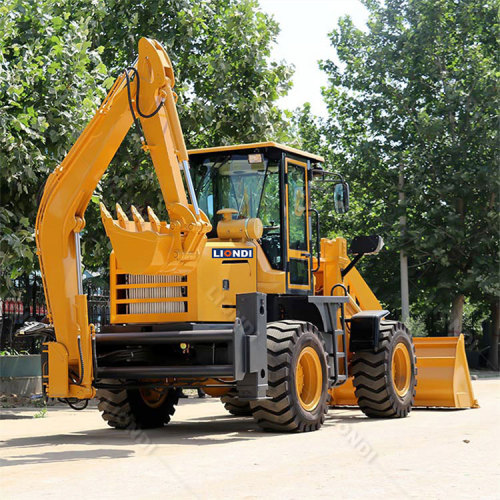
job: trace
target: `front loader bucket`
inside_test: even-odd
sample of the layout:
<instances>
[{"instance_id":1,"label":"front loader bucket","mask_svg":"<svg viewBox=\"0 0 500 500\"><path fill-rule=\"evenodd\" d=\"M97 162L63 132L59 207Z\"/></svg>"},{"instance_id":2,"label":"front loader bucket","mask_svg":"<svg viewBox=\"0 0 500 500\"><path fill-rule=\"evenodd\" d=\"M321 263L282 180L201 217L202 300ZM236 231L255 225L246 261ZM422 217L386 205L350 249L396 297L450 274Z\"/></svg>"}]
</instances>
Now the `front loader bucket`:
<instances>
[{"instance_id":1,"label":"front loader bucket","mask_svg":"<svg viewBox=\"0 0 500 500\"><path fill-rule=\"evenodd\" d=\"M465 351L464 338L461 334L459 337L413 337L417 360L417 383L414 407L438 407L461 408L476 408L480 406L474 396ZM331 396L330 406L357 406L357 401L351 376L344 384L329 391Z\"/></svg>"},{"instance_id":2,"label":"front loader bucket","mask_svg":"<svg viewBox=\"0 0 500 500\"><path fill-rule=\"evenodd\" d=\"M464 338L462 334L457 337L413 337L417 360L417 381L416 394L414 406L425 407L475 408L479 406L473 392L468 365L465 352Z\"/></svg>"},{"instance_id":3,"label":"front loader bucket","mask_svg":"<svg viewBox=\"0 0 500 500\"><path fill-rule=\"evenodd\" d=\"M354 392L353 377L349 377L346 382L341 385L329 390L329 393L331 397L329 404L329 406L357 406L357 399Z\"/></svg>"}]
</instances>

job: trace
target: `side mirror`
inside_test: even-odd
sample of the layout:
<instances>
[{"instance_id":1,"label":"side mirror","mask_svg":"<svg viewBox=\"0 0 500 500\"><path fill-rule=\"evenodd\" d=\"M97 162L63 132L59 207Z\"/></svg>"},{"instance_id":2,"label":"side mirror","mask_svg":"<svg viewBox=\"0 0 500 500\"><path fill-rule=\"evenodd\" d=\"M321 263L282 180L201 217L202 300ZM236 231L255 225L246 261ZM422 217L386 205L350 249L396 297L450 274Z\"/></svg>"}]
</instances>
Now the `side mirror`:
<instances>
[{"instance_id":1,"label":"side mirror","mask_svg":"<svg viewBox=\"0 0 500 500\"><path fill-rule=\"evenodd\" d=\"M372 236L357 236L352 241L348 252L355 255L355 256L345 269L341 270L341 276L344 277L357 263L364 255L377 254L382 248L384 244L382 237L376 235Z\"/></svg>"},{"instance_id":2,"label":"side mirror","mask_svg":"<svg viewBox=\"0 0 500 500\"><path fill-rule=\"evenodd\" d=\"M370 254L374 255L380 252L384 245L382 237L378 235L371 236L360 236L354 237L351 243L349 250L350 253L356 255L370 255Z\"/></svg>"},{"instance_id":3,"label":"side mirror","mask_svg":"<svg viewBox=\"0 0 500 500\"><path fill-rule=\"evenodd\" d=\"M341 214L346 213L349 209L349 194L350 192L348 184L339 173L331 172L323 170L320 166L312 170L312 180L319 179L323 182L334 182L333 180L327 180L324 176L333 176L335 179L334 190L334 208L337 214Z\"/></svg>"},{"instance_id":4,"label":"side mirror","mask_svg":"<svg viewBox=\"0 0 500 500\"><path fill-rule=\"evenodd\" d=\"M340 182L335 184L334 189L334 208L337 214L341 214L346 213L349 209L349 185L345 182Z\"/></svg>"}]
</instances>

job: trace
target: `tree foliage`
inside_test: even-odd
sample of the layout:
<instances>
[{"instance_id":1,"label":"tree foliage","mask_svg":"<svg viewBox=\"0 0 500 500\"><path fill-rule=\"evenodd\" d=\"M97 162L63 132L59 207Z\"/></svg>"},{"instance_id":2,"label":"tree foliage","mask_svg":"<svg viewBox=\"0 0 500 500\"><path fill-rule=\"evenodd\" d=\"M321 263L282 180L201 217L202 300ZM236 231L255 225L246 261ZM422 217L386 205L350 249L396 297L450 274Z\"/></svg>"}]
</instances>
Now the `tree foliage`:
<instances>
[{"instance_id":1,"label":"tree foliage","mask_svg":"<svg viewBox=\"0 0 500 500\"><path fill-rule=\"evenodd\" d=\"M284 134L283 117L274 102L288 90L291 71L286 65L269 61L270 49L278 33L278 25L271 17L260 11L255 0L211 0L200 2L193 0L148 0L144 2L117 0L96 0L92 2L80 0L5 0L0 8L0 62L2 66L0 76L0 151L2 203L0 211L0 291L5 296L15 277L36 268L33 233L37 207L37 195L49 173L62 160L118 74L136 58L138 38L145 36L157 39L164 44L172 59L177 80L178 108L188 148L278 138ZM87 225L83 240L84 265L95 269L106 265L110 247L101 225L97 204L100 198L110 207L119 201L125 207L133 203L141 210L150 205L160 214L166 214L150 159L142 152L137 136L132 132L118 152L110 168L99 185L86 216Z\"/></svg>"},{"instance_id":2,"label":"tree foliage","mask_svg":"<svg viewBox=\"0 0 500 500\"><path fill-rule=\"evenodd\" d=\"M89 39L89 17L72 20L60 7L60 2L49 0L34 2L23 0L5 0L0 7L0 129L0 270L0 293L7 293L12 281L24 272L32 270L36 260L34 248L34 226L38 196L49 173L62 159L104 94L99 88L104 77L105 68L100 59L101 48L91 46Z\"/></svg>"},{"instance_id":3,"label":"tree foliage","mask_svg":"<svg viewBox=\"0 0 500 500\"><path fill-rule=\"evenodd\" d=\"M413 312L419 315L448 310L455 297L464 295L477 304L496 301L499 295L498 262L498 120L498 34L497 2L468 0L388 0L384 2L365 0L370 15L367 31L357 29L349 18L342 19L330 36L339 61L322 61L322 67L329 77L329 84L324 93L330 116L322 125L322 135L315 132L306 113L299 120L299 128L306 138L323 146L333 165L345 174L353 186L354 208L349 217L335 221L336 230L350 235L369 232L383 234L387 244L383 253L375 259L366 260L370 281L385 303L398 304L399 249L404 247L409 257ZM404 172L404 205L399 202L399 170ZM402 214L408 218L405 237L400 237L399 218ZM325 220L331 224L326 206Z\"/></svg>"}]
</instances>

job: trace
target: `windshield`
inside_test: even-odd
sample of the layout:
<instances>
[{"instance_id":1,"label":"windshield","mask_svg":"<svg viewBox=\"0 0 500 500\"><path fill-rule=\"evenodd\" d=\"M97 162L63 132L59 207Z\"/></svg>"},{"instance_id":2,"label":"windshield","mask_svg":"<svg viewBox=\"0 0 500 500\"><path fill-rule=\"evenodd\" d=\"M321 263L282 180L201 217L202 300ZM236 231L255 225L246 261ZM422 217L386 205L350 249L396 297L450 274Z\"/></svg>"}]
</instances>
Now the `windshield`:
<instances>
[{"instance_id":1,"label":"windshield","mask_svg":"<svg viewBox=\"0 0 500 500\"><path fill-rule=\"evenodd\" d=\"M238 213L237 218L257 217L261 218L263 225L268 227L279 224L279 185L278 162L269 160L262 154L231 154L214 158L198 157L198 155L191 159L191 163L193 180L200 208L206 213L215 228L219 218L215 216L217 211L223 208L234 208Z\"/></svg>"}]
</instances>

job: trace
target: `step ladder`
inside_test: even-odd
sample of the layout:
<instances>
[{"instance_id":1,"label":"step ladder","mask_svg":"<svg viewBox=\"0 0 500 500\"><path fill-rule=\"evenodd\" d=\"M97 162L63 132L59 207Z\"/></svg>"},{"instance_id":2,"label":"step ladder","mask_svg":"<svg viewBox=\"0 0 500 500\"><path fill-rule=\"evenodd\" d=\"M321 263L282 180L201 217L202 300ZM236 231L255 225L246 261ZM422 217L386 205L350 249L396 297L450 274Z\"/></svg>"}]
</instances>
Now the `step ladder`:
<instances>
[{"instance_id":1,"label":"step ladder","mask_svg":"<svg viewBox=\"0 0 500 500\"><path fill-rule=\"evenodd\" d=\"M329 388L334 387L342 384L348 380L348 345L346 332L345 305L349 300L347 290L343 284L337 284L332 287L330 296L308 296L309 302L316 304L321 315L325 330L323 334L328 357L328 364L330 369L329 380ZM334 296L333 292L338 286L344 290L344 296ZM337 328L338 318L338 313L340 307L340 328Z\"/></svg>"},{"instance_id":2,"label":"step ladder","mask_svg":"<svg viewBox=\"0 0 500 500\"><path fill-rule=\"evenodd\" d=\"M333 334L333 352L334 370L330 377L331 387L343 384L348 378L348 348L346 332L345 303L341 302L339 305L340 309L340 329L334 329ZM333 286L330 293L333 295L333 291L337 288L342 288L344 292L344 298L348 297L348 293L346 287L340 283ZM339 349L339 340L340 339L341 346ZM336 326L336 321L332 323Z\"/></svg>"},{"instance_id":3,"label":"step ladder","mask_svg":"<svg viewBox=\"0 0 500 500\"><path fill-rule=\"evenodd\" d=\"M332 355L333 357L334 372L330 377L330 381L332 386L340 385L348 379L348 349L345 325L345 319L343 315L343 304L341 307L341 321L343 328L334 330L333 341L333 345L334 351ZM339 337L341 340L341 347L339 350Z\"/></svg>"}]
</instances>

